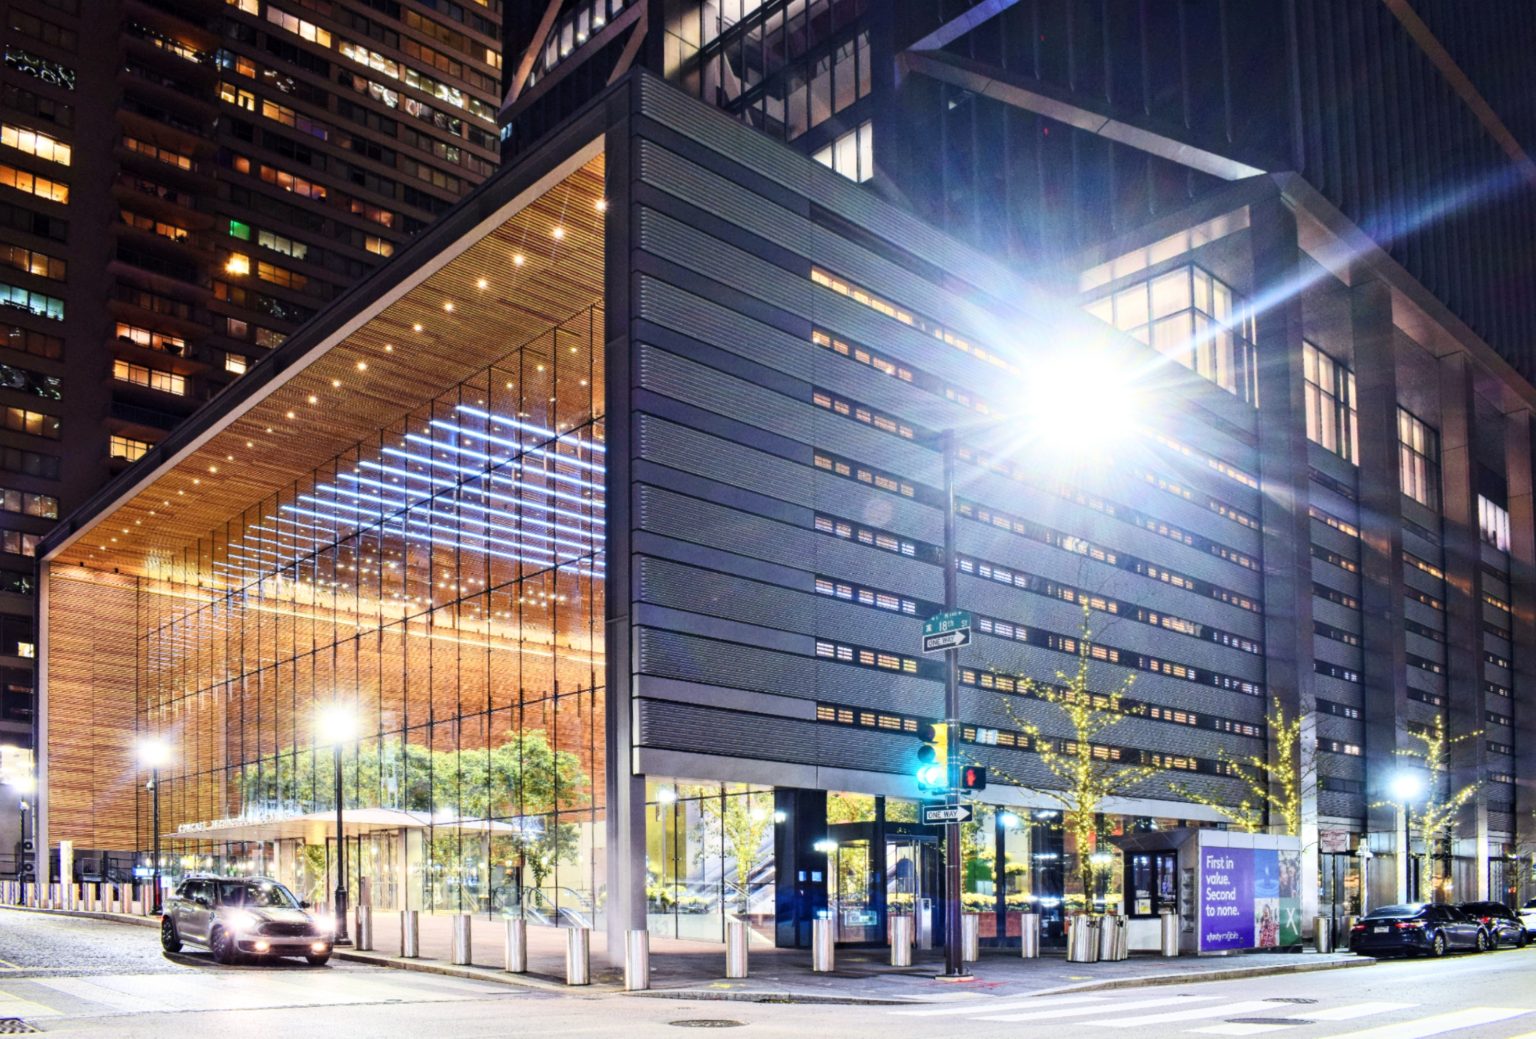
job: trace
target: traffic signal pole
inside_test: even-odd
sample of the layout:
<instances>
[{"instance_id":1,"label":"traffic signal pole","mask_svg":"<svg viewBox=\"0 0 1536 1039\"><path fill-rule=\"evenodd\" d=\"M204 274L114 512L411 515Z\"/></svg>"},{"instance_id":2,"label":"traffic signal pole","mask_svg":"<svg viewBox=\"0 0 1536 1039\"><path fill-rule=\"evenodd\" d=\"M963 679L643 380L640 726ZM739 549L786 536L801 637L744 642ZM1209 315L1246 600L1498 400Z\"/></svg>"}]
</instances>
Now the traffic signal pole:
<instances>
[{"instance_id":1,"label":"traffic signal pole","mask_svg":"<svg viewBox=\"0 0 1536 1039\"><path fill-rule=\"evenodd\" d=\"M958 980L967 978L962 956L961 886L962 882L961 821L953 820L946 823L944 917L945 968L941 979ZM948 613L957 609L957 564L955 491L956 449L954 429L947 429L942 433L944 514L944 610ZM958 646L945 649L945 723L947 730L947 803L957 805L961 802Z\"/></svg>"}]
</instances>

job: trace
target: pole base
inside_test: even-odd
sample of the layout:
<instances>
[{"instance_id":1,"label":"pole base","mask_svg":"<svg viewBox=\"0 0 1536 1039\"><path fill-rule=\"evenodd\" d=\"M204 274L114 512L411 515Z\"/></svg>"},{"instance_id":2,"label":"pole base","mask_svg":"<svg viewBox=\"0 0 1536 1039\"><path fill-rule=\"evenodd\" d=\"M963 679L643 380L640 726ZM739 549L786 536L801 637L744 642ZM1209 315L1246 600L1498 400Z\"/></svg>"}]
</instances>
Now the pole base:
<instances>
[{"instance_id":1,"label":"pole base","mask_svg":"<svg viewBox=\"0 0 1536 1039\"><path fill-rule=\"evenodd\" d=\"M975 975L965 973L952 975L948 974L939 974L934 976L934 980L942 982L958 983L975 981Z\"/></svg>"},{"instance_id":2,"label":"pole base","mask_svg":"<svg viewBox=\"0 0 1536 1039\"><path fill-rule=\"evenodd\" d=\"M333 948L347 947L351 947L353 944L352 940L344 936L342 937L335 937L331 944Z\"/></svg>"}]
</instances>

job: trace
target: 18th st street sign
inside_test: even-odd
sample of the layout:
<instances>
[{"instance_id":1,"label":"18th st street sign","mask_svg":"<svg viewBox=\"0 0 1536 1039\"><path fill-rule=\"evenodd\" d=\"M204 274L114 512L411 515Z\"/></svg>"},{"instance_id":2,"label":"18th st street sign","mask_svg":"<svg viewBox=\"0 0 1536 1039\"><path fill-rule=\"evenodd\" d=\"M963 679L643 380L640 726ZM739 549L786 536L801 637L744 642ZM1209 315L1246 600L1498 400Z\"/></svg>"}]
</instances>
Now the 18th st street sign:
<instances>
[{"instance_id":1,"label":"18th st street sign","mask_svg":"<svg viewBox=\"0 0 1536 1039\"><path fill-rule=\"evenodd\" d=\"M938 614L925 621L922 639L922 653L934 653L970 645L972 618L968 611L950 611Z\"/></svg>"}]
</instances>

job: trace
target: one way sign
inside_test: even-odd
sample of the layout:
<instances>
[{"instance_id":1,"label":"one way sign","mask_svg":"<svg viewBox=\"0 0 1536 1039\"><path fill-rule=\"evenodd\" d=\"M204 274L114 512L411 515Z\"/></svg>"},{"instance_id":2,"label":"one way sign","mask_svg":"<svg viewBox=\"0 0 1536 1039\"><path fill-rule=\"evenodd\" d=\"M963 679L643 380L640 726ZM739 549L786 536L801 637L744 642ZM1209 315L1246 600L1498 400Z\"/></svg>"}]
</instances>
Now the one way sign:
<instances>
[{"instance_id":1,"label":"one way sign","mask_svg":"<svg viewBox=\"0 0 1536 1039\"><path fill-rule=\"evenodd\" d=\"M923 810L923 823L928 824L971 821L973 817L973 811L971 806L962 804L950 804L946 805L924 805Z\"/></svg>"}]
</instances>

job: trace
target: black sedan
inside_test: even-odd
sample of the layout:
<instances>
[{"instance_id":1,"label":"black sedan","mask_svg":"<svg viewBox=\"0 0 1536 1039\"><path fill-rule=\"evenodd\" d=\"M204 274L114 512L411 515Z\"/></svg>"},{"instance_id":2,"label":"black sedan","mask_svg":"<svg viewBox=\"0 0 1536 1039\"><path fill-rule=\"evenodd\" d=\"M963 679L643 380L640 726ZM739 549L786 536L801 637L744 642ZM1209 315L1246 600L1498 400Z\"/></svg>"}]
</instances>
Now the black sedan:
<instances>
[{"instance_id":1,"label":"black sedan","mask_svg":"<svg viewBox=\"0 0 1536 1039\"><path fill-rule=\"evenodd\" d=\"M1482 951L1490 947L1489 931L1477 920L1472 918L1453 905L1411 903L1385 906L1372 911L1351 929L1350 951L1376 956L1429 954L1439 958L1455 948Z\"/></svg>"},{"instance_id":2,"label":"black sedan","mask_svg":"<svg viewBox=\"0 0 1536 1039\"><path fill-rule=\"evenodd\" d=\"M1526 927L1513 910L1503 903L1491 901L1461 903L1460 908L1465 914L1481 923L1488 932L1492 946L1505 945L1522 948L1528 943Z\"/></svg>"}]
</instances>

